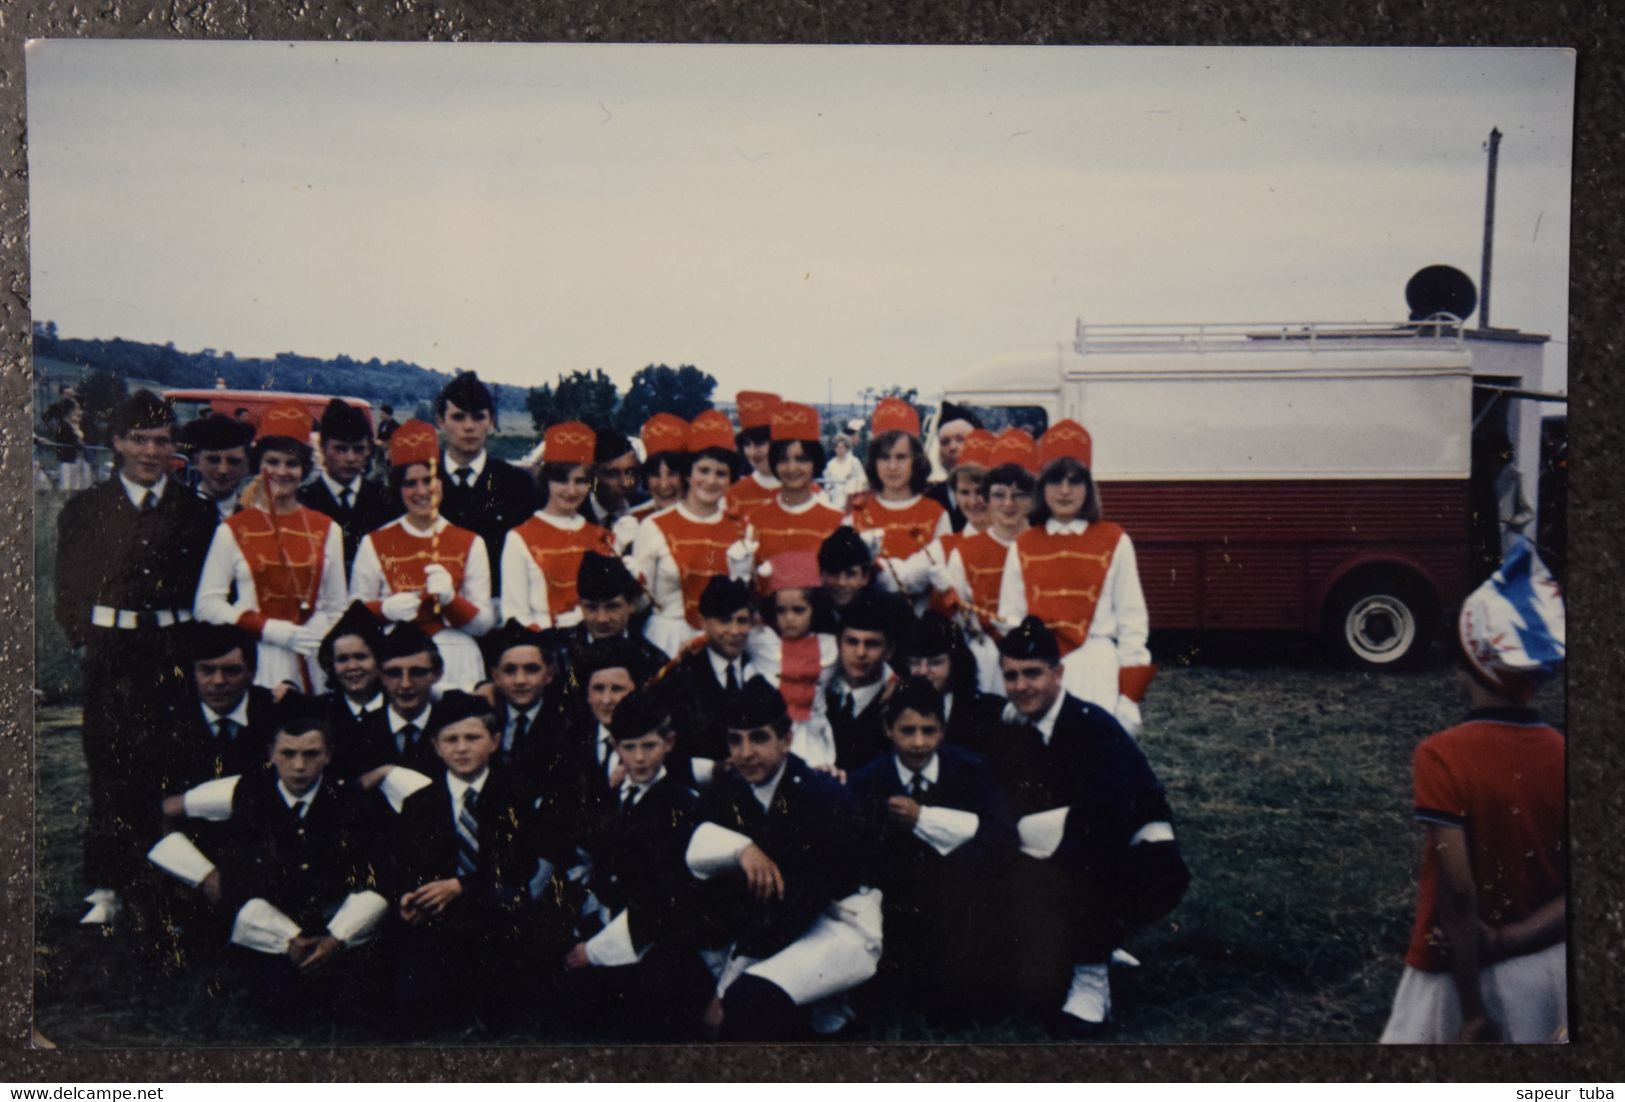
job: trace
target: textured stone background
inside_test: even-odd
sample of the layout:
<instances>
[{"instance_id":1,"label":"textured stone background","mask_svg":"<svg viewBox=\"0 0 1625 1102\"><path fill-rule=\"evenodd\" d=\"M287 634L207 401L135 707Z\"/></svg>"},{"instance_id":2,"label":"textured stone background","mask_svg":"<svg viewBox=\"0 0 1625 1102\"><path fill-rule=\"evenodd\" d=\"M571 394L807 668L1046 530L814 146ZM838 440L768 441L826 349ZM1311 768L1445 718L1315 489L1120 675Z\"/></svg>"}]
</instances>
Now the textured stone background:
<instances>
[{"instance_id":1,"label":"textured stone background","mask_svg":"<svg viewBox=\"0 0 1625 1102\"><path fill-rule=\"evenodd\" d=\"M1187 0L1146 8L1129 0L1062 3L1057 0L902 0L889 6L867 0L530 0L510 6L497 0L186 0L149 6L112 0L0 0L0 403L0 679L0 868L6 880L0 927L0 1079L25 1083L306 1079L857 1079L1524 1080L1592 1083L1625 1079L1619 1051L1624 943L1620 849L1625 800L1620 788L1625 650L1613 641L1625 534L1625 499L1615 493L1625 421L1620 376L1625 134L1625 28L1606 4L1484 5L1457 0L1245 0L1229 3ZM1573 849L1574 1044L1558 1050L1389 1051L1374 1047L832 1047L755 1050L687 1049L392 1050L384 1061L365 1051L32 1051L29 1047L32 926L31 541L28 231L23 42L30 37L626 41L1449 46L1566 46L1579 51L1575 146L1571 323L1572 450L1569 704Z\"/></svg>"}]
</instances>

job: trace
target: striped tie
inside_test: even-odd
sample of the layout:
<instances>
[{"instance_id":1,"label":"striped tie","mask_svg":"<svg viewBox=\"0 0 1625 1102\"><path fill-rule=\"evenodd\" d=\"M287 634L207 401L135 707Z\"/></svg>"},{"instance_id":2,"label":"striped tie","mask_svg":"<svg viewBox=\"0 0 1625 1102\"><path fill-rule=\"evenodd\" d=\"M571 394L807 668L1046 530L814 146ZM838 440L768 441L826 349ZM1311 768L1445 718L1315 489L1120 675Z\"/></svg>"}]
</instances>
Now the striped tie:
<instances>
[{"instance_id":1,"label":"striped tie","mask_svg":"<svg viewBox=\"0 0 1625 1102\"><path fill-rule=\"evenodd\" d=\"M477 800L477 794L471 786L465 790L461 809L456 821L457 847L456 872L459 878L471 876L477 867L479 849L478 834L478 822L474 814Z\"/></svg>"}]
</instances>

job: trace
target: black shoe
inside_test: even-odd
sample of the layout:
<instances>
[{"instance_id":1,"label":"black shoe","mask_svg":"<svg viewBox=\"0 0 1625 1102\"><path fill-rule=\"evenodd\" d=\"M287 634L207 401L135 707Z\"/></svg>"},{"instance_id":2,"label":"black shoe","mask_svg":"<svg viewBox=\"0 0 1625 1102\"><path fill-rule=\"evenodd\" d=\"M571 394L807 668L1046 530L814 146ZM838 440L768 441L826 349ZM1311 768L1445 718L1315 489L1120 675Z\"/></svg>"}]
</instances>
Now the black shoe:
<instances>
[{"instance_id":1,"label":"black shoe","mask_svg":"<svg viewBox=\"0 0 1625 1102\"><path fill-rule=\"evenodd\" d=\"M1051 1017L1048 1026L1051 1037L1059 1041L1076 1042L1088 1042L1102 1040L1110 1032L1112 1024L1110 1017L1102 1021L1087 1021L1069 1013L1057 1012Z\"/></svg>"}]
</instances>

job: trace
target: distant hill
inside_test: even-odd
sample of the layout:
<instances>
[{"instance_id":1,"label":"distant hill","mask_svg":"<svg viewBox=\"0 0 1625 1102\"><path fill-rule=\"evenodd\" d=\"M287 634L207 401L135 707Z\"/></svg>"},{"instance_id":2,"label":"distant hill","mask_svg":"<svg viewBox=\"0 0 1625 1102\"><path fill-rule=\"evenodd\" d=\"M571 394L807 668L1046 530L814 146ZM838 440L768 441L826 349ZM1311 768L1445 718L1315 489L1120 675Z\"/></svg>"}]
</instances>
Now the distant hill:
<instances>
[{"instance_id":1,"label":"distant hill","mask_svg":"<svg viewBox=\"0 0 1625 1102\"><path fill-rule=\"evenodd\" d=\"M359 360L343 354L328 360L283 351L271 359L245 358L207 348L193 353L176 349L173 342L161 345L120 339L84 339L58 336L52 322L34 325L34 355L89 371L104 369L130 380L152 381L165 388L212 388L222 378L228 388L280 390L362 397L375 404L388 403L409 416L420 401L429 401L455 376L406 361ZM487 382L492 388L506 428L529 428L525 388Z\"/></svg>"}]
</instances>

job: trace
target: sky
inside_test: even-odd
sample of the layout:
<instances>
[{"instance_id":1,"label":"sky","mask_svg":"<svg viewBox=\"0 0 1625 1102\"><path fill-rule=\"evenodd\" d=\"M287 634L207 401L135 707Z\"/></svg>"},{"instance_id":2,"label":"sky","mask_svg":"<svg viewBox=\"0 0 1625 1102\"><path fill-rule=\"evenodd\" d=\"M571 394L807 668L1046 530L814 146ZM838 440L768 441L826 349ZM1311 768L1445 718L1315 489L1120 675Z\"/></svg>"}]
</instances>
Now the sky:
<instances>
[{"instance_id":1,"label":"sky","mask_svg":"<svg viewBox=\"0 0 1625 1102\"><path fill-rule=\"evenodd\" d=\"M647 363L694 364L719 379L719 397L761 386L804 401L851 400L866 386L916 386L927 399L960 371L991 355L1070 340L1077 318L1097 323L1401 320L1407 278L1426 264L1449 263L1479 279L1488 132L1501 129L1491 323L1550 335L1547 385L1564 387L1574 54L1555 50L662 46L137 42L31 42L27 57L33 311L68 336L174 342L179 349L400 359L525 386L600 367L623 385Z\"/></svg>"}]
</instances>

